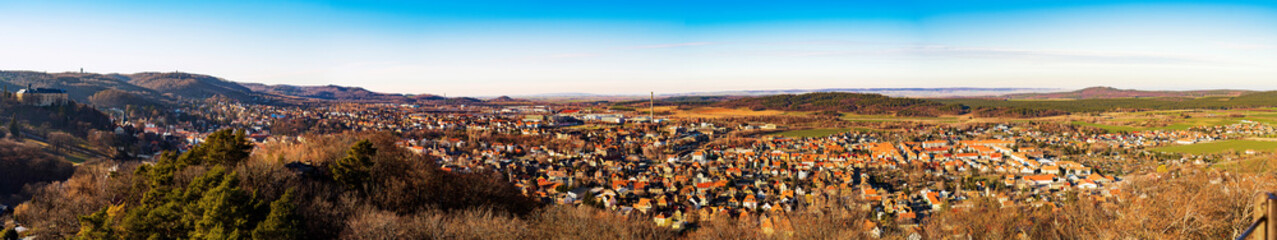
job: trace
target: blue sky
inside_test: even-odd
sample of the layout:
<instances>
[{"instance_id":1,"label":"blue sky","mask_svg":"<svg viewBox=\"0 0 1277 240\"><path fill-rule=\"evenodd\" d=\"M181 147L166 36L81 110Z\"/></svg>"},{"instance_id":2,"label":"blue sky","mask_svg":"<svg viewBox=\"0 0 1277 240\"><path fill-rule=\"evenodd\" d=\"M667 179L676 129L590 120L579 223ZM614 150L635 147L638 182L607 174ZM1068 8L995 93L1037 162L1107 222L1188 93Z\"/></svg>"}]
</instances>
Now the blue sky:
<instances>
[{"instance_id":1,"label":"blue sky","mask_svg":"<svg viewBox=\"0 0 1277 240\"><path fill-rule=\"evenodd\" d=\"M1075 1L435 1L276 1L0 1L0 69L60 72L82 68L92 72L182 71L214 75L234 81L309 85L332 84L362 86L376 91L481 96L571 92L626 94L761 89L890 87L1030 87L1079 88L1098 85L1145 89L1277 89L1277 3L1261 1Z\"/></svg>"}]
</instances>

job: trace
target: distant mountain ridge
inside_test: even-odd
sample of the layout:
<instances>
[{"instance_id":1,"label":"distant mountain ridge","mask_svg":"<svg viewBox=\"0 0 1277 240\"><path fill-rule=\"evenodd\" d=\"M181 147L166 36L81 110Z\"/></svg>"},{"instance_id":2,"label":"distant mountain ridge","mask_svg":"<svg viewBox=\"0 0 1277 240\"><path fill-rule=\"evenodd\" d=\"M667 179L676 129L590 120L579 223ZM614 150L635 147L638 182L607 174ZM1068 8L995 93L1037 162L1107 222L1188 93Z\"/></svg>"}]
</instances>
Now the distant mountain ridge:
<instances>
[{"instance_id":1,"label":"distant mountain ridge","mask_svg":"<svg viewBox=\"0 0 1277 240\"><path fill-rule=\"evenodd\" d=\"M264 97L237 83L207 75L176 72L161 73L157 72L145 72L121 76L127 77L130 84L154 90L163 93L189 99L201 99L220 96L243 101L249 101Z\"/></svg>"},{"instance_id":2,"label":"distant mountain ridge","mask_svg":"<svg viewBox=\"0 0 1277 240\"><path fill-rule=\"evenodd\" d=\"M485 101L469 97L447 98L429 94L413 95L375 92L359 87L350 87L333 85L311 86L281 85L269 85L257 83L240 83L208 75L178 72L145 72L130 74L106 74L69 72L53 73L30 71L0 71L0 86L14 92L29 85L33 87L65 89L72 100L107 107L117 107L121 105L155 105L159 106L175 103L181 100L201 100L214 97L228 98L236 101L271 104L282 103L298 103L308 101L328 101L414 103L424 102L470 104L484 103Z\"/></svg>"},{"instance_id":3,"label":"distant mountain ridge","mask_svg":"<svg viewBox=\"0 0 1277 240\"><path fill-rule=\"evenodd\" d=\"M113 89L130 94L141 96L150 101L158 102L167 100L160 92L147 88L134 85L128 82L130 79L127 75L111 74L107 75L86 73L47 73L31 71L0 71L0 87L7 88L11 93L28 86L40 88L56 88L66 90L71 99L80 102L88 102L90 96L107 89Z\"/></svg>"},{"instance_id":4,"label":"distant mountain ridge","mask_svg":"<svg viewBox=\"0 0 1277 240\"><path fill-rule=\"evenodd\" d=\"M677 97L722 96L736 96L740 97L777 95L786 94L825 93L834 92L879 94L892 97L930 98L1001 96L1009 94L1049 92L1062 90L1054 88L988 88L966 87L953 87L949 88L836 88L802 89L750 90L670 93L657 93L656 97L660 98ZM574 99L627 100L646 99L649 94L602 94L580 93L548 93L546 94L517 95L523 98L548 100L559 99Z\"/></svg>"},{"instance_id":5,"label":"distant mountain ridge","mask_svg":"<svg viewBox=\"0 0 1277 240\"><path fill-rule=\"evenodd\" d=\"M400 101L411 100L403 94L392 94L373 92L360 87L348 87L333 85L311 86L283 85L269 85L257 83L241 83L241 85L255 92L269 93L278 95L327 100L352 101Z\"/></svg>"},{"instance_id":6,"label":"distant mountain ridge","mask_svg":"<svg viewBox=\"0 0 1277 240\"><path fill-rule=\"evenodd\" d=\"M1082 99L1100 99L1123 98L1167 98L1184 97L1188 98L1209 97L1234 97L1255 92L1246 90L1203 90L1181 91L1149 91L1126 89L1119 89L1111 87L1100 86L1098 87L1091 87L1069 92L1037 93L1009 94L1004 97L1011 99L1034 100L1067 99L1077 100Z\"/></svg>"},{"instance_id":7,"label":"distant mountain ridge","mask_svg":"<svg viewBox=\"0 0 1277 240\"><path fill-rule=\"evenodd\" d=\"M931 116L964 114L966 110L963 106L940 103L924 99L891 97L873 93L821 92L816 93L792 94L785 94L724 100L713 105L732 108L748 108L754 110L813 111L849 112L861 114L890 114L898 116Z\"/></svg>"}]
</instances>

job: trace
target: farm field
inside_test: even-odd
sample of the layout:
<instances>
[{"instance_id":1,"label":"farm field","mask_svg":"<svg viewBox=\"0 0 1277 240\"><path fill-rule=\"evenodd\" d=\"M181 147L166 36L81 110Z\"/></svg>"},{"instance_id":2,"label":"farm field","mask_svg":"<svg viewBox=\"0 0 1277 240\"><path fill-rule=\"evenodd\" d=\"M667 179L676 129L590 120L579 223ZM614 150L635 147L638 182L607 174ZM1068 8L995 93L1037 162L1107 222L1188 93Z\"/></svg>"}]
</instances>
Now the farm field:
<instances>
[{"instance_id":1,"label":"farm field","mask_svg":"<svg viewBox=\"0 0 1277 240\"><path fill-rule=\"evenodd\" d=\"M846 128L824 128L822 129L815 129L793 130L774 133L768 135L788 137L821 137L841 133L852 131L852 129Z\"/></svg>"},{"instance_id":2,"label":"farm field","mask_svg":"<svg viewBox=\"0 0 1277 240\"><path fill-rule=\"evenodd\" d=\"M729 117L752 116L770 116L787 114L787 112L775 110L769 110L755 111L747 109L738 109L718 107L700 107L689 110L680 110L673 107L663 106L665 107L655 107L657 112L667 111L671 112L673 117L696 118L714 118ZM645 114L646 109L637 109Z\"/></svg>"},{"instance_id":3,"label":"farm field","mask_svg":"<svg viewBox=\"0 0 1277 240\"><path fill-rule=\"evenodd\" d=\"M1236 140L1229 140L1225 141L1171 146L1150 149L1154 151L1177 153L1200 154L1204 154L1219 153L1231 151L1243 151L1249 149L1264 152L1271 152L1277 149L1277 141Z\"/></svg>"},{"instance_id":4,"label":"farm field","mask_svg":"<svg viewBox=\"0 0 1277 240\"><path fill-rule=\"evenodd\" d=\"M1093 117L1089 119L1075 120L1069 122L1075 125L1097 127L1111 132L1132 131L1168 130L1184 130L1200 126L1218 126L1239 123L1244 120L1270 124L1277 124L1277 113L1263 111L1229 110L1191 111L1181 110L1172 111L1155 111L1124 113L1109 113L1101 117ZM1139 127L1139 122L1154 121L1165 121L1163 126L1151 127ZM1180 115L1188 115L1190 118L1181 118Z\"/></svg>"},{"instance_id":5,"label":"farm field","mask_svg":"<svg viewBox=\"0 0 1277 240\"><path fill-rule=\"evenodd\" d=\"M1268 156L1257 156L1237 161L1221 163L1213 165L1212 168L1241 173L1259 173L1277 170L1277 159L1270 155Z\"/></svg>"},{"instance_id":6,"label":"farm field","mask_svg":"<svg viewBox=\"0 0 1277 240\"><path fill-rule=\"evenodd\" d=\"M841 119L848 121L867 121L871 122L886 121L927 121L931 122L954 123L959 122L959 118L954 116L930 117L903 117L888 115L864 115L848 113L844 113Z\"/></svg>"},{"instance_id":7,"label":"farm field","mask_svg":"<svg viewBox=\"0 0 1277 240\"><path fill-rule=\"evenodd\" d=\"M1102 124L1092 123L1081 121L1072 121L1071 124L1076 125L1092 127L1103 129L1109 132L1129 132L1133 131L1144 130L1142 128L1123 126L1106 125Z\"/></svg>"}]
</instances>

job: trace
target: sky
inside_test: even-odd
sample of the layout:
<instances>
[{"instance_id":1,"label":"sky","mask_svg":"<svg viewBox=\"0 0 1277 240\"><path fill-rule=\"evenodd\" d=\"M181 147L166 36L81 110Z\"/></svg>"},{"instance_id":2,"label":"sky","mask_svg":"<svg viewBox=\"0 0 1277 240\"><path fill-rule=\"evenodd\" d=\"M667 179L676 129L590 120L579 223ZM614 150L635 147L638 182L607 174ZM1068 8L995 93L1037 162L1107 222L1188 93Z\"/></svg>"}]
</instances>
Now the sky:
<instances>
[{"instance_id":1,"label":"sky","mask_svg":"<svg viewBox=\"0 0 1277 240\"><path fill-rule=\"evenodd\" d=\"M1074 89L1095 86L1156 90L1227 89L1277 90L1277 1L1092 1L1088 0L984 1L635 1L613 0L573 1L120 1L0 1L0 69L63 72L131 73L148 71L201 73L235 81L273 84L358 86L381 92L467 96L527 95L553 93L637 94L780 89L925 87L1014 87Z\"/></svg>"}]
</instances>

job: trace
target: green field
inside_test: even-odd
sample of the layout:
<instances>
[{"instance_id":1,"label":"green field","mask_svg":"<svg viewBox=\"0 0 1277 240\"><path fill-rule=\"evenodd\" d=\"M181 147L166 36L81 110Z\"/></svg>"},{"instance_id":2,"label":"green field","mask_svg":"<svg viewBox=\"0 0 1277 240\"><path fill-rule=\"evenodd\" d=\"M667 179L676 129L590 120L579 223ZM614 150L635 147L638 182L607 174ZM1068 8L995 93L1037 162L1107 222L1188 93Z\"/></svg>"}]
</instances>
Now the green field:
<instances>
[{"instance_id":1,"label":"green field","mask_svg":"<svg viewBox=\"0 0 1277 240\"><path fill-rule=\"evenodd\" d=\"M851 131L851 129L845 128L827 128L823 129L812 129L796 130L786 131L769 134L768 135L780 136L787 137L822 137L840 133L843 133Z\"/></svg>"},{"instance_id":2,"label":"green field","mask_svg":"<svg viewBox=\"0 0 1277 240\"><path fill-rule=\"evenodd\" d=\"M1142 130L1142 128L1131 127L1127 126L1117 126L1107 125L1092 123L1081 121L1074 121L1070 124L1076 125L1092 127L1103 129L1109 132L1128 132Z\"/></svg>"},{"instance_id":3,"label":"green field","mask_svg":"<svg viewBox=\"0 0 1277 240\"><path fill-rule=\"evenodd\" d=\"M1177 153L1201 154L1220 153L1231 151L1243 151L1249 149L1266 152L1270 152L1277 149L1277 142L1271 141L1237 140L1222 141L1184 145L1169 146L1150 149L1154 151Z\"/></svg>"},{"instance_id":4,"label":"green field","mask_svg":"<svg viewBox=\"0 0 1277 240\"><path fill-rule=\"evenodd\" d=\"M1219 126L1240 123L1243 119L1268 124L1277 124L1277 113L1260 111L1232 110L1208 110L1204 111L1194 110L1177 110L1175 111L1153 111L1113 114L1109 115L1109 121L1124 123L1114 125L1100 124L1083 121L1072 121L1071 124L1101 128L1113 132L1159 130L1187 130L1193 127L1206 126ZM1169 115L1179 115L1181 114L1189 114L1194 116L1190 118L1172 118L1168 125L1159 127L1143 127L1121 126L1122 125L1134 125L1147 120L1160 118L1165 119ZM1244 117L1236 117L1231 115L1244 115Z\"/></svg>"},{"instance_id":5,"label":"green field","mask_svg":"<svg viewBox=\"0 0 1277 240\"><path fill-rule=\"evenodd\" d=\"M890 115L864 115L848 113L844 113L841 119L848 121L876 122L895 121L933 121L951 123L959 122L957 117L902 117Z\"/></svg>"}]
</instances>

